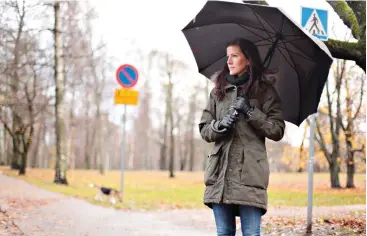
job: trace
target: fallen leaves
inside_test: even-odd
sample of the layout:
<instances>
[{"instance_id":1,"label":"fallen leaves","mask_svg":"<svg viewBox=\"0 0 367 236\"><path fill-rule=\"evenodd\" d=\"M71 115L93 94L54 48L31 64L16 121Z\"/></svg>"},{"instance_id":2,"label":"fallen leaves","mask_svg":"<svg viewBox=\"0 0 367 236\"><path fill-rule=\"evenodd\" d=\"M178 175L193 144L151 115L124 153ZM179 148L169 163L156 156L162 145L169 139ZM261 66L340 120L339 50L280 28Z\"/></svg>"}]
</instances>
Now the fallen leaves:
<instances>
[{"instance_id":1,"label":"fallen leaves","mask_svg":"<svg viewBox=\"0 0 367 236\"><path fill-rule=\"evenodd\" d=\"M365 235L366 230L365 211L363 214L359 213L357 217L346 216L344 217L340 217L320 218L314 219L312 226L312 234L309 234L314 236L329 235L343 235L347 236L356 235ZM305 219L292 218L284 217L270 217L262 221L262 226L264 234L269 236L274 235L306 235L306 227L307 223Z\"/></svg>"},{"instance_id":2,"label":"fallen leaves","mask_svg":"<svg viewBox=\"0 0 367 236\"><path fill-rule=\"evenodd\" d=\"M330 219L324 219L324 222L328 224L340 225L340 226L352 229L355 232L361 234L365 234L366 230L366 222L364 219L354 218L334 218Z\"/></svg>"},{"instance_id":3,"label":"fallen leaves","mask_svg":"<svg viewBox=\"0 0 367 236\"><path fill-rule=\"evenodd\" d=\"M60 199L34 199L16 198L8 198L7 201L8 206L12 208L13 209L27 209L34 208L47 205Z\"/></svg>"},{"instance_id":4,"label":"fallen leaves","mask_svg":"<svg viewBox=\"0 0 367 236\"><path fill-rule=\"evenodd\" d=\"M12 217L11 217L5 213L0 212L0 234L1 236L4 235L24 235L19 229L17 225L14 224Z\"/></svg>"}]
</instances>

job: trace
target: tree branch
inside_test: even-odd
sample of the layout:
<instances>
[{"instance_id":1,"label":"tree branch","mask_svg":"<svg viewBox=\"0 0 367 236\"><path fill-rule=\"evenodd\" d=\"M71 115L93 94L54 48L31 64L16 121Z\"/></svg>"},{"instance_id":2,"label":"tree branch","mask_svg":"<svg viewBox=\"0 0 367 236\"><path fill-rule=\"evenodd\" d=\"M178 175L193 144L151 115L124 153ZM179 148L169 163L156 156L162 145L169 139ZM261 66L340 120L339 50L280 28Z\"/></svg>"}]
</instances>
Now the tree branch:
<instances>
[{"instance_id":1,"label":"tree branch","mask_svg":"<svg viewBox=\"0 0 367 236\"><path fill-rule=\"evenodd\" d=\"M7 130L5 131L9 131L8 132L13 139L15 138L15 135L4 120L1 120L4 125L4 128Z\"/></svg>"},{"instance_id":2,"label":"tree branch","mask_svg":"<svg viewBox=\"0 0 367 236\"><path fill-rule=\"evenodd\" d=\"M365 0L361 1L357 1L353 0L354 1L348 0L346 2L353 11L358 21L360 28L363 31L365 31L365 18L366 6L366 2ZM364 35L365 32L361 32L361 35Z\"/></svg>"},{"instance_id":3,"label":"tree branch","mask_svg":"<svg viewBox=\"0 0 367 236\"><path fill-rule=\"evenodd\" d=\"M327 1L329 4L340 17L345 25L349 27L351 29L352 33L352 34L356 39L360 39L361 35L360 27L357 19L356 16L353 11L349 6L344 0L340 0L336 1Z\"/></svg>"},{"instance_id":4,"label":"tree branch","mask_svg":"<svg viewBox=\"0 0 367 236\"><path fill-rule=\"evenodd\" d=\"M320 139L317 139L317 137L315 134L316 139L318 142L322 151L323 151L326 158L329 163L331 163L331 158L330 160L329 154L326 148L325 141L322 134L319 123L316 117L315 116L315 120L318 136L319 134Z\"/></svg>"},{"instance_id":5,"label":"tree branch","mask_svg":"<svg viewBox=\"0 0 367 236\"><path fill-rule=\"evenodd\" d=\"M336 58L355 61L357 65L365 71L366 71L366 61L365 54L366 48L364 43L358 42L359 43L341 41L332 39L328 39L325 43L334 58Z\"/></svg>"},{"instance_id":6,"label":"tree branch","mask_svg":"<svg viewBox=\"0 0 367 236\"><path fill-rule=\"evenodd\" d=\"M330 131L332 135L332 139L333 141L335 140L334 137L335 136L334 129L334 125L337 126L337 120L334 120L332 114L333 114L331 102L330 97L329 84L327 81L325 85L326 86L327 104L328 104L327 109L328 107L328 114L330 125ZM339 79L337 76L337 79L336 84L338 84ZM339 66L339 64L337 69L338 71ZM321 130L320 133L321 135Z\"/></svg>"},{"instance_id":7,"label":"tree branch","mask_svg":"<svg viewBox=\"0 0 367 236\"><path fill-rule=\"evenodd\" d=\"M356 149L352 150L353 155L358 152L364 153L365 151L364 150L365 148L363 143L362 146L360 149Z\"/></svg>"},{"instance_id":8,"label":"tree branch","mask_svg":"<svg viewBox=\"0 0 367 236\"><path fill-rule=\"evenodd\" d=\"M365 79L363 75L360 76L362 84L361 85L361 92L358 106L354 115L352 119L353 120L355 120L359 114L360 110L362 106L364 93L364 85Z\"/></svg>"},{"instance_id":9,"label":"tree branch","mask_svg":"<svg viewBox=\"0 0 367 236\"><path fill-rule=\"evenodd\" d=\"M319 144L321 149L325 156L328 162L331 163L331 159L329 157L329 153L326 148L324 137L322 135L319 122L315 116L316 129L318 134L320 138L319 140L317 137L317 135L315 135L316 139Z\"/></svg>"}]
</instances>

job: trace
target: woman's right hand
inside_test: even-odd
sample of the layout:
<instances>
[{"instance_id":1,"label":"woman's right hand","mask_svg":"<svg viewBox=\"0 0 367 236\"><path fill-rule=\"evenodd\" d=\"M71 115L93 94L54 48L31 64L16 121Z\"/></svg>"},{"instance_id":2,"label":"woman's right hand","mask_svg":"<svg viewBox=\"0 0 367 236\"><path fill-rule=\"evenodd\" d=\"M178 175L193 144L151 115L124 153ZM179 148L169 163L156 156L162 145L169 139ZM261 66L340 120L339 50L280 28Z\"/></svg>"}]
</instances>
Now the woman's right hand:
<instances>
[{"instance_id":1,"label":"woman's right hand","mask_svg":"<svg viewBox=\"0 0 367 236\"><path fill-rule=\"evenodd\" d=\"M218 127L219 125L219 129L232 129L237 119L236 115L232 115L228 114L224 116L220 121Z\"/></svg>"}]
</instances>

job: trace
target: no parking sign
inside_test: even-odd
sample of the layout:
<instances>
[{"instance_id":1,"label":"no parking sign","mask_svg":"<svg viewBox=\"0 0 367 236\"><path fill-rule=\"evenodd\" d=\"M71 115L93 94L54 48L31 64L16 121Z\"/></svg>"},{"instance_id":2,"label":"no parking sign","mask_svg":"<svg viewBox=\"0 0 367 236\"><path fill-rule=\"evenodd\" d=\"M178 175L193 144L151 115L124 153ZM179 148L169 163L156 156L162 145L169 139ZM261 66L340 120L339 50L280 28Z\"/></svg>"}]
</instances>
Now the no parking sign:
<instances>
[{"instance_id":1,"label":"no parking sign","mask_svg":"<svg viewBox=\"0 0 367 236\"><path fill-rule=\"evenodd\" d=\"M133 66L128 64L124 64L119 67L116 71L116 79L118 84L122 86L122 89L115 89L114 100L115 104L124 104L123 125L122 151L121 154L121 173L120 190L123 194L124 178L124 166L125 160L126 138L126 129L125 131L126 123L126 105L137 105L138 101L138 91L130 89L137 84L139 76L138 70Z\"/></svg>"},{"instance_id":2,"label":"no parking sign","mask_svg":"<svg viewBox=\"0 0 367 236\"><path fill-rule=\"evenodd\" d=\"M135 86L138 80L139 74L136 68L131 65L127 64L124 64L119 67L116 72L116 78L118 83L124 88L131 88Z\"/></svg>"},{"instance_id":3,"label":"no parking sign","mask_svg":"<svg viewBox=\"0 0 367 236\"><path fill-rule=\"evenodd\" d=\"M119 67L116 71L116 79L119 84L124 88L122 89L116 89L115 92L114 101L115 99L115 104L136 105L137 105L138 101L138 91L134 90L130 90L137 84L139 76L138 70L133 66L128 64L124 64Z\"/></svg>"}]
</instances>

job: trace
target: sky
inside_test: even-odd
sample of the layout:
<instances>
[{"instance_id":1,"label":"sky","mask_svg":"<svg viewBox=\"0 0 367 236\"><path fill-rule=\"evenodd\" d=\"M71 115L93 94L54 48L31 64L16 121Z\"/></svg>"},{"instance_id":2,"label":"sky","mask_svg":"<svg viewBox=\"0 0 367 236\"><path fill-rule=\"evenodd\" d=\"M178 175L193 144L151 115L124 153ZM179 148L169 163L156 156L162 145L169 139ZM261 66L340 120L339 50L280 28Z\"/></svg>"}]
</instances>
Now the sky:
<instances>
[{"instance_id":1,"label":"sky","mask_svg":"<svg viewBox=\"0 0 367 236\"><path fill-rule=\"evenodd\" d=\"M171 53L180 60L184 61L191 67L193 72L198 71L190 48L181 31L195 16L205 4L207 0L188 0L184 1L172 0L139 1L125 0L111 0L107 1L95 0L90 0L92 6L95 6L98 15L98 19L94 21L93 26L94 34L96 35L95 40L103 39L107 44L107 48L109 55L113 55L116 59L115 65L116 69L122 64L126 63L131 64L135 63L125 53L132 50L131 44L127 43L130 39L135 39L138 45L146 50L157 49ZM269 5L281 8L293 21L301 24L301 6L320 9L329 10L328 25L329 38L340 39L344 40L348 29L325 0L268 0ZM303 134L303 128L287 123L287 133L294 137L292 144L299 145ZM113 105L111 108L111 119L116 123L120 123L121 117L123 113L123 106L117 106ZM134 112L137 108L129 106L127 111ZM111 80L115 80L114 71L111 71ZM111 99L112 101L114 91L111 91ZM233 0L230 2L242 2L238 0ZM200 74L197 79L201 79ZM202 77L204 81L206 77ZM116 81L116 89L118 85Z\"/></svg>"}]
</instances>

